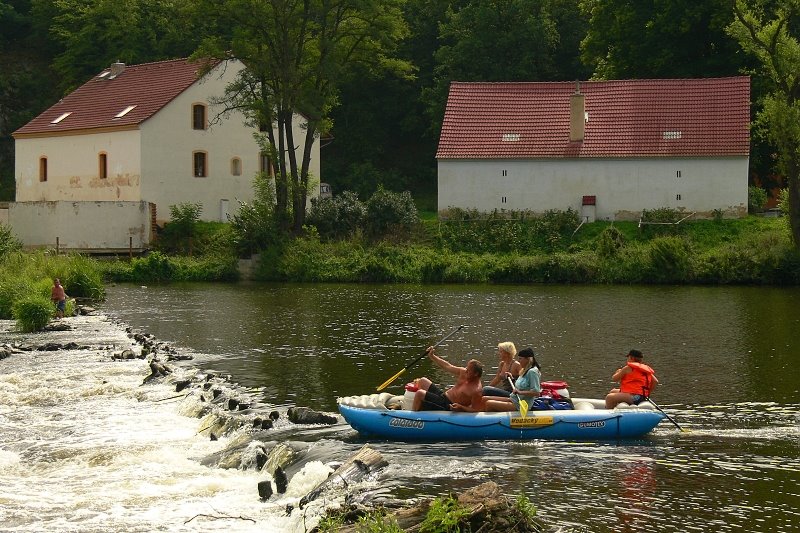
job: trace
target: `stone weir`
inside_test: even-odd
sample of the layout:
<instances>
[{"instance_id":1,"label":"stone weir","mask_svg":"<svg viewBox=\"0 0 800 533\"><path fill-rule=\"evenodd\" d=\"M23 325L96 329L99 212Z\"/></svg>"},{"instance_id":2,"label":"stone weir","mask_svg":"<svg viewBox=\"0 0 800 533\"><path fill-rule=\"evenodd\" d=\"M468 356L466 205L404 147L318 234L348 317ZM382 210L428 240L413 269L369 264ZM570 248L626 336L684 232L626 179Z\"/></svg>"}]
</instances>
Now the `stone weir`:
<instances>
[{"instance_id":1,"label":"stone weir","mask_svg":"<svg viewBox=\"0 0 800 533\"><path fill-rule=\"evenodd\" d=\"M120 362L146 361L149 373L142 376L142 387L151 387L157 384L170 386L175 392L153 402L180 402L179 413L199 419L197 433L215 441L222 436L230 437L227 446L214 454L200 459L205 466L235 469L253 469L265 473L264 480L253 487L254 495L265 501L274 495L285 493L290 475L302 469L308 446L292 437L300 432L307 441L310 433L342 423L338 415L318 411L302 406L273 405L263 403L260 393L240 387L227 376L197 368L193 363L193 355L170 343L159 340L149 333L138 331L119 321L101 314L90 308L81 309L80 316L53 321L41 332L29 334L10 334L11 342L0 343L0 359L21 356L34 351L56 352L67 349L90 361L100 357ZM328 479L312 489L301 500L302 507L330 488L351 486L355 482L373 475L387 464L380 454L366 446L352 456L332 460L336 468Z\"/></svg>"},{"instance_id":2,"label":"stone weir","mask_svg":"<svg viewBox=\"0 0 800 533\"><path fill-rule=\"evenodd\" d=\"M330 436L326 429L336 425L345 426L338 414L321 412L303 406L263 404L263 393L239 386L227 376L197 368L193 355L146 332L136 331L128 325L90 309L82 311L83 316L54 321L41 333L12 335L13 342L0 343L0 359L21 356L32 351L52 351L67 350L85 352L87 361L100 357L119 362L146 361L149 372L142 375L142 387L165 385L173 389L174 394L150 401L179 403L179 413L199 419L197 433L215 441L224 435L230 440L225 448L199 460L204 466L234 469L252 469L265 474L253 489L253 496L266 502L285 492L291 475L298 473L306 462L318 459L306 457L312 432L320 432L321 437ZM358 481L374 478L389 463L380 453L366 445L348 457L331 457L331 474L301 498L297 507L301 508L329 491L334 491L348 503L342 512L343 530L348 530L348 518L354 521L379 509L393 509L391 518L413 530L412 522L423 521L427 503L416 502L410 508L386 494L358 493ZM483 522L485 531L541 531L539 525L515 518L516 529L505 522L489 526L490 517L504 515L503 509L514 509L498 492L496 487L477 486L476 490L485 498L487 489L496 500L488 513L474 511L469 514L472 525ZM290 514L294 508L290 506L285 510Z\"/></svg>"}]
</instances>

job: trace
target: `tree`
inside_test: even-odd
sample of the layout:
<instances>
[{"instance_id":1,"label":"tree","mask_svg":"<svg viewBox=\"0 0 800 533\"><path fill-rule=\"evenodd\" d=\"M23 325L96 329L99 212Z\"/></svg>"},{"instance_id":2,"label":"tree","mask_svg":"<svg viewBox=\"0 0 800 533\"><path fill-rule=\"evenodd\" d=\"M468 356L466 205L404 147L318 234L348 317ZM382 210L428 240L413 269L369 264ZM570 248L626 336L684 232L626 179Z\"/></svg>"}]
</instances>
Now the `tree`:
<instances>
[{"instance_id":1,"label":"tree","mask_svg":"<svg viewBox=\"0 0 800 533\"><path fill-rule=\"evenodd\" d=\"M205 0L197 3L199 18L216 20L217 24L195 53L195 57L218 58L236 57L247 67L225 93L229 107L241 110L264 132L265 148L275 163L276 213L280 229L300 233L305 219L311 151L315 138L330 129L330 111L336 105L340 85L347 71L355 65L365 65L372 69L409 70L408 64L393 57L396 44L407 34L400 10L402 0ZM291 121L295 114L301 114L306 124L302 139L295 140ZM295 146L302 146L300 162L296 157Z\"/></svg>"},{"instance_id":2,"label":"tree","mask_svg":"<svg viewBox=\"0 0 800 533\"><path fill-rule=\"evenodd\" d=\"M199 41L189 19L184 15L192 4L190 0L52 0L37 0L42 4L52 3L51 12L52 20L47 28L61 48L52 65L61 76L60 87L65 93L73 90L112 62L117 61L133 64L188 56L196 47Z\"/></svg>"},{"instance_id":3,"label":"tree","mask_svg":"<svg viewBox=\"0 0 800 533\"><path fill-rule=\"evenodd\" d=\"M772 90L762 100L756 121L756 128L778 148L777 157L779 168L786 177L789 187L789 217L792 238L796 247L800 248L800 43L798 39L800 31L800 0L751 1L735 0L734 7L735 20L728 26L728 31L739 43L743 50L757 58L765 77L772 82Z\"/></svg>"},{"instance_id":4,"label":"tree","mask_svg":"<svg viewBox=\"0 0 800 533\"><path fill-rule=\"evenodd\" d=\"M447 11L445 20L440 26L440 46L435 53L434 85L425 91L433 128L437 133L440 128L450 84L452 80L467 81L540 81L574 79L582 72L567 71L556 61L569 55L562 45L577 44L577 39L572 38L576 18L580 19L581 15L575 4L559 0L472 0L453 6ZM576 61L567 61L567 66L575 66ZM577 47L572 57L577 57ZM560 31L564 30L563 42Z\"/></svg>"},{"instance_id":5,"label":"tree","mask_svg":"<svg viewBox=\"0 0 800 533\"><path fill-rule=\"evenodd\" d=\"M580 0L581 7L589 17L589 28L582 45L584 61L594 67L595 77L602 79L695 77L725 76L736 74L742 65L742 59L736 56L737 45L724 31L733 18L728 0Z\"/></svg>"}]
</instances>

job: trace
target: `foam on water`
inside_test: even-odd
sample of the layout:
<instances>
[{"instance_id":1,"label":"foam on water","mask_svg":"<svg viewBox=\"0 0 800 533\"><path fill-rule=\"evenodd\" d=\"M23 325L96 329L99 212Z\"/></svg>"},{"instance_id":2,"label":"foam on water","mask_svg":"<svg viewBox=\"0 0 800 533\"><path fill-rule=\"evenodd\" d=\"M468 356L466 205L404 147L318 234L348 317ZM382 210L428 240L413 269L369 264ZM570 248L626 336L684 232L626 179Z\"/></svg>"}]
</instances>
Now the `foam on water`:
<instances>
[{"instance_id":1,"label":"foam on water","mask_svg":"<svg viewBox=\"0 0 800 533\"><path fill-rule=\"evenodd\" d=\"M74 327L97 330L97 339L86 339L97 344L90 350L35 351L15 354L0 363L0 495L0 519L4 531L71 531L94 532L140 531L301 531L316 519L312 510L286 516L285 509L327 477L331 469L319 462L312 462L291 479L287 493L263 503L258 499L257 484L270 477L265 473L203 466L197 459L224 449L232 439L224 438L214 441L198 433L202 422L181 412L197 410L190 401L158 402L175 394L174 388L161 384L142 386L142 380L149 372L146 361L111 361L111 352L96 345L112 346L117 350L131 346L122 328L102 318L85 317L68 320ZM34 343L57 342L60 334L45 334L33 340L13 334L11 322L1 321L0 330L14 340Z\"/></svg>"}]
</instances>

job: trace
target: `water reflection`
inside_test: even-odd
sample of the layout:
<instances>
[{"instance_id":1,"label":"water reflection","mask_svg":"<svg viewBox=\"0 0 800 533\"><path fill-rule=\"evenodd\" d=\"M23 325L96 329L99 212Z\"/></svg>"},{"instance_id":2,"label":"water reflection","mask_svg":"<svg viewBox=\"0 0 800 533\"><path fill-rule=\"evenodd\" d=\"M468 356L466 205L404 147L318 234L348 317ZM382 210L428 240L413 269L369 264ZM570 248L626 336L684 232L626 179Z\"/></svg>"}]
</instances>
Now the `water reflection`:
<instances>
[{"instance_id":1,"label":"water reflection","mask_svg":"<svg viewBox=\"0 0 800 533\"><path fill-rule=\"evenodd\" d=\"M376 387L420 354L422 349L463 323L469 326L439 349L448 359L459 364L474 356L491 368L495 363L494 348L500 340L512 340L519 346L532 346L539 353L545 379L566 379L576 395L603 396L611 386L610 377L631 347L640 348L663 382L657 398L666 404L711 403L738 401L800 401L800 387L791 362L800 360L800 342L797 337L799 289L676 287L568 287L333 285L192 285L157 287L111 287L108 308L165 339L195 350L210 364L217 364L248 387L265 387L276 402L311 402L332 410L335 396L363 393ZM405 376L438 372L424 361Z\"/></svg>"},{"instance_id":2,"label":"water reflection","mask_svg":"<svg viewBox=\"0 0 800 533\"><path fill-rule=\"evenodd\" d=\"M681 433L665 422L643 441L616 443L512 442L416 444L375 441L370 443L391 460L379 484L401 498L463 490L481 480L494 480L511 493L525 492L534 500L544 521L581 531L796 531L800 501L800 375L795 368L800 358L800 289L740 287L405 286L384 285L196 285L152 287L112 286L106 308L130 323L198 354L191 364L219 370L244 386L261 390L265 400L278 404L295 403L333 411L336 396L368 393L460 323L469 326L436 351L457 364L474 357L494 366L497 341L508 340L537 350L545 378L569 381L573 395L603 396L612 385L610 377L631 347L642 349L662 382L655 399L690 433ZM340 455L357 450L365 441L345 425L325 432L325 448ZM423 373L446 383L447 377L424 360L389 389L399 393L404 381Z\"/></svg>"}]
</instances>

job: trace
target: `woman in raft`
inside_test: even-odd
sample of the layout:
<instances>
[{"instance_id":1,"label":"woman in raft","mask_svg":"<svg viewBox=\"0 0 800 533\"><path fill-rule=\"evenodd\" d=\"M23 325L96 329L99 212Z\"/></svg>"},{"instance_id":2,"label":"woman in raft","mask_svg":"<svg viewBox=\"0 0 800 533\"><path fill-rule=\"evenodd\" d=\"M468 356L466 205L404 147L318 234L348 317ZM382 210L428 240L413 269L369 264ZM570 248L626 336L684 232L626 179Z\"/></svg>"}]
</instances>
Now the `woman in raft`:
<instances>
[{"instance_id":1,"label":"woman in raft","mask_svg":"<svg viewBox=\"0 0 800 533\"><path fill-rule=\"evenodd\" d=\"M517 356L522 366L521 372L515 383L510 397L494 396L484 396L484 411L515 411L519 410L519 400L524 400L530 404L532 400L540 396L541 390L541 375L540 366L536 360L534 351L530 348L526 348L518 352Z\"/></svg>"},{"instance_id":2,"label":"woman in raft","mask_svg":"<svg viewBox=\"0 0 800 533\"><path fill-rule=\"evenodd\" d=\"M512 382L519 376L523 366L513 357L518 353L513 342L502 342L497 345L497 355L499 360L497 372L488 385L483 387L482 393L484 397L492 397L496 396L505 397L509 397L512 389Z\"/></svg>"}]
</instances>

